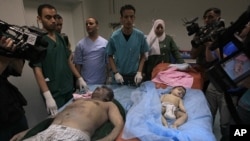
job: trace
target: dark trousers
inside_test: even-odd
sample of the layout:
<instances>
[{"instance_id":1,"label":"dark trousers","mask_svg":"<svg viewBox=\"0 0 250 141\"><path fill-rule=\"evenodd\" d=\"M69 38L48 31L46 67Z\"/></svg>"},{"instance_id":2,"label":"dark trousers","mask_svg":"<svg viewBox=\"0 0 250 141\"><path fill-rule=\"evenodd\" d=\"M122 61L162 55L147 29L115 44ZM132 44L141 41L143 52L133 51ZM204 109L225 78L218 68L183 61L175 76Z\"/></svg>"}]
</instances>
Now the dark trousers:
<instances>
[{"instance_id":1,"label":"dark trousers","mask_svg":"<svg viewBox=\"0 0 250 141\"><path fill-rule=\"evenodd\" d=\"M15 123L12 124L7 127L2 129L0 126L0 141L8 141L16 134L20 132L28 129L28 125L27 120L25 116L24 114L23 117Z\"/></svg>"}]
</instances>

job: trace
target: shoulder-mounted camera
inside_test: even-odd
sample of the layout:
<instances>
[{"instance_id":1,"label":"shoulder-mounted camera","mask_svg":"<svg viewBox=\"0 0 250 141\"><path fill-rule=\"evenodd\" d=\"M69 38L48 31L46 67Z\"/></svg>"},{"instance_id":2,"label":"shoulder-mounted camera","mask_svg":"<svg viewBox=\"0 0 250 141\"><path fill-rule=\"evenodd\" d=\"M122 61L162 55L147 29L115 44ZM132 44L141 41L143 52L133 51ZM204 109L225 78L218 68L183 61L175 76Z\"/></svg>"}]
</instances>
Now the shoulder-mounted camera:
<instances>
[{"instance_id":1,"label":"shoulder-mounted camera","mask_svg":"<svg viewBox=\"0 0 250 141\"><path fill-rule=\"evenodd\" d=\"M47 34L46 32L38 28L33 26L29 27L27 26L23 26L11 25L1 20L0 21L0 36L5 36L5 37L13 39L13 46L15 46L15 51L9 51L5 49L1 48L0 49L0 55L9 57L26 59L34 63L41 61L45 56L47 51L46 46L47 48L48 44L43 38L43 36Z\"/></svg>"}]
</instances>

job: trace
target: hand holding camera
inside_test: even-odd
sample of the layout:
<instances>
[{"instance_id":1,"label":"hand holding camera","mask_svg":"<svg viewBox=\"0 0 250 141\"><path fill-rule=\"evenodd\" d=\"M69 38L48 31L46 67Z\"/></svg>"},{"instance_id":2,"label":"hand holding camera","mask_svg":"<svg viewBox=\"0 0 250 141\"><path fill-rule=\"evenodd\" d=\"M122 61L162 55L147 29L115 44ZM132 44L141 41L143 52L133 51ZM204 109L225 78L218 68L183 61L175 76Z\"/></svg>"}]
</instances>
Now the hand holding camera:
<instances>
[{"instance_id":1,"label":"hand holding camera","mask_svg":"<svg viewBox=\"0 0 250 141\"><path fill-rule=\"evenodd\" d=\"M28 60L34 62L38 62L42 60L45 57L46 53L46 48L48 44L47 42L43 40L43 36L47 34L47 33L40 29L35 27L31 27L23 26L22 27L15 25L11 25L1 20L0 21L0 30L1 44L0 53L1 56L5 56L13 58L20 58Z\"/></svg>"}]
</instances>

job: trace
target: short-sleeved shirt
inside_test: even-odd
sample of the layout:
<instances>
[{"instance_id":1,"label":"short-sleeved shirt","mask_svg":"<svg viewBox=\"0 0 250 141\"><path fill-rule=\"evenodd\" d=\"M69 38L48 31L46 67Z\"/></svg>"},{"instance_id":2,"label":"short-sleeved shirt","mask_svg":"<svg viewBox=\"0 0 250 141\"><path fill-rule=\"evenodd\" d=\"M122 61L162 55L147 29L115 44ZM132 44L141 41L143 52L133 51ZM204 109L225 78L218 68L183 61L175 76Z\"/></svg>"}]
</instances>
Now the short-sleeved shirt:
<instances>
[{"instance_id":1,"label":"short-sleeved shirt","mask_svg":"<svg viewBox=\"0 0 250 141\"><path fill-rule=\"evenodd\" d=\"M73 75L68 63L68 59L70 54L70 51L66 45L66 44L62 37L57 33L56 34L56 42L47 36L43 36L48 43L46 56L42 62L36 64L32 64L32 66L36 67L40 67L41 69L50 91L55 99L56 100L58 99L56 98L64 95L68 95L73 93Z\"/></svg>"},{"instance_id":2,"label":"short-sleeved shirt","mask_svg":"<svg viewBox=\"0 0 250 141\"><path fill-rule=\"evenodd\" d=\"M81 65L81 76L83 77L87 84L104 84L106 80L107 68L107 57L106 50L107 40L100 36L94 41L93 41L88 37L84 38L78 42L74 54L74 63L80 65Z\"/></svg>"},{"instance_id":3,"label":"short-sleeved shirt","mask_svg":"<svg viewBox=\"0 0 250 141\"><path fill-rule=\"evenodd\" d=\"M135 75L139 67L140 55L143 54L149 50L149 47L146 41L146 39L143 33L139 30L135 28L133 30L128 40L126 40L122 32L121 28L119 29L118 29L112 34L107 46L107 53L109 56L113 54L116 66L116 67L120 74L127 75Z\"/></svg>"}]
</instances>

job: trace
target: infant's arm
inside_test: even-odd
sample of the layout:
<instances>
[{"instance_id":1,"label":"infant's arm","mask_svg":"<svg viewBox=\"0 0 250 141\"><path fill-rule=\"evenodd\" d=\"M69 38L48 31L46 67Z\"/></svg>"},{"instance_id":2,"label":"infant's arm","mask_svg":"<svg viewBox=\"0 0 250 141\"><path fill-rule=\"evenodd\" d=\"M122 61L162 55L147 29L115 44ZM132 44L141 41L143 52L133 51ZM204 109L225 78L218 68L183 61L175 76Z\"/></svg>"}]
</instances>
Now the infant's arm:
<instances>
[{"instance_id":1,"label":"infant's arm","mask_svg":"<svg viewBox=\"0 0 250 141\"><path fill-rule=\"evenodd\" d=\"M180 110L186 113L185 107L184 106L182 98L181 100L180 98L179 105Z\"/></svg>"}]
</instances>

